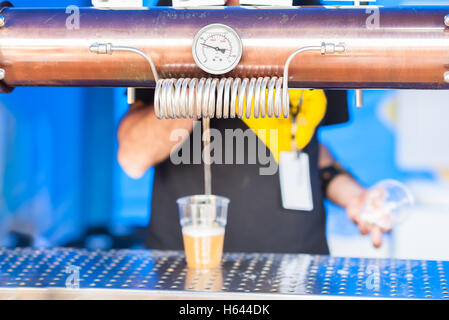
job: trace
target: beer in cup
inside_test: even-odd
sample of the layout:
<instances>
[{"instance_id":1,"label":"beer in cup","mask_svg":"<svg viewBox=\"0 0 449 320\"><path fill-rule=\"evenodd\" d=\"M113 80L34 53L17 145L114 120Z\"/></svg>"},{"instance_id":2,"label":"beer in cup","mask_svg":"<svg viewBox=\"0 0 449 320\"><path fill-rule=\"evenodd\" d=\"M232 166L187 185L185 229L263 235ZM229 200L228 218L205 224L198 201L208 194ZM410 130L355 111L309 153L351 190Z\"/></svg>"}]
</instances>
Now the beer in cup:
<instances>
[{"instance_id":1,"label":"beer in cup","mask_svg":"<svg viewBox=\"0 0 449 320\"><path fill-rule=\"evenodd\" d=\"M198 195L181 198L177 200L184 243L185 252L188 268L205 269L216 268L220 266L222 254L229 199L222 197L211 195Z\"/></svg>"}]
</instances>

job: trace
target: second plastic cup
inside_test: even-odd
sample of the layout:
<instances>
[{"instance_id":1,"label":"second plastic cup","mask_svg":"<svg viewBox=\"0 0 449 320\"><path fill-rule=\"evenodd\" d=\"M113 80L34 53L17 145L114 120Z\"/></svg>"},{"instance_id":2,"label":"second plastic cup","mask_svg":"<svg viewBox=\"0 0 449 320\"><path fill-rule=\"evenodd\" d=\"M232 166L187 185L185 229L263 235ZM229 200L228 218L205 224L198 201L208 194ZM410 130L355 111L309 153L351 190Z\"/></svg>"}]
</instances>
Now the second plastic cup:
<instances>
[{"instance_id":1,"label":"second plastic cup","mask_svg":"<svg viewBox=\"0 0 449 320\"><path fill-rule=\"evenodd\" d=\"M205 269L215 268L220 266L223 249L223 246L228 206L230 201L226 198L212 195L195 195L181 198L177 200L183 236L185 253L188 267L198 269L198 268Z\"/></svg>"},{"instance_id":2,"label":"second plastic cup","mask_svg":"<svg viewBox=\"0 0 449 320\"><path fill-rule=\"evenodd\" d=\"M375 225L388 230L405 219L407 215L407 210L414 202L414 197L408 188L403 184L395 180L389 179L380 182L371 188L369 189L362 212L361 218L368 223Z\"/></svg>"}]
</instances>

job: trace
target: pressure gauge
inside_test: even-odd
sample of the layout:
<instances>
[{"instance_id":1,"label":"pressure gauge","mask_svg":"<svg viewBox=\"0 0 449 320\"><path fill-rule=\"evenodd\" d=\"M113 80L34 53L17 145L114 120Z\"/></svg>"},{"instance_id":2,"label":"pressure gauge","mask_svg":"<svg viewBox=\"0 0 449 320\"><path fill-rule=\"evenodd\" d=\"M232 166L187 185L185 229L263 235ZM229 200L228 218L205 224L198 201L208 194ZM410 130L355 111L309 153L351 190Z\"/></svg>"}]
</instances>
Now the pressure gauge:
<instances>
[{"instance_id":1,"label":"pressure gauge","mask_svg":"<svg viewBox=\"0 0 449 320\"><path fill-rule=\"evenodd\" d=\"M211 24L202 28L196 35L193 42L192 52L196 64L203 70L211 74L219 75L224 74L234 69L240 61L242 54L242 42L238 34L231 27L221 24Z\"/></svg>"}]
</instances>

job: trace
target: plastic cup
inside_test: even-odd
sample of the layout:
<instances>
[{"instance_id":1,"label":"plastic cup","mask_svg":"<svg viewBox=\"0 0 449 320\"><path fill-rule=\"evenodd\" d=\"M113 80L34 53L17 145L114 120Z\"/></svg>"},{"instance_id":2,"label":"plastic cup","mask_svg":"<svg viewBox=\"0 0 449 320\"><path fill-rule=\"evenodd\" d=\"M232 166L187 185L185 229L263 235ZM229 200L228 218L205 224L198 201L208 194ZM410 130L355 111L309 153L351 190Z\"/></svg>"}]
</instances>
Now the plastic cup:
<instances>
[{"instance_id":1,"label":"plastic cup","mask_svg":"<svg viewBox=\"0 0 449 320\"><path fill-rule=\"evenodd\" d=\"M399 181L390 179L381 181L369 189L362 211L361 218L367 223L378 226L386 230L391 230L393 226L405 220L408 212L407 208L414 204L414 197L408 188Z\"/></svg>"},{"instance_id":2,"label":"plastic cup","mask_svg":"<svg viewBox=\"0 0 449 320\"><path fill-rule=\"evenodd\" d=\"M227 211L230 200L226 198L212 195L195 195L177 199L184 243L184 249L188 267L196 269L208 269L220 267L222 257L225 228L227 221Z\"/></svg>"}]
</instances>

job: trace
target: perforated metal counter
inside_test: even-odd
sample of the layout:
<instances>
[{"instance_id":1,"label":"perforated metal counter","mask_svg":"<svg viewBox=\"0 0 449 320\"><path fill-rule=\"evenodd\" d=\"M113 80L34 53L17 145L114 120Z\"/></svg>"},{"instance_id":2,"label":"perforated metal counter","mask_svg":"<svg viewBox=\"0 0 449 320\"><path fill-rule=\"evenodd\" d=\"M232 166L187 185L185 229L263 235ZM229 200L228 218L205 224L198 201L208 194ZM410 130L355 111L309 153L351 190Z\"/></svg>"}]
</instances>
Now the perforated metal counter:
<instances>
[{"instance_id":1,"label":"perforated metal counter","mask_svg":"<svg viewBox=\"0 0 449 320\"><path fill-rule=\"evenodd\" d=\"M316 255L248 254L225 254L222 268L212 270L198 271L186 269L183 252L169 251L131 250L91 251L80 249L59 248L38 250L26 248L19 249L0 249L0 299L101 299L105 298L134 299L257 299L364 298L402 298L449 299L448 282L449 262L408 260L343 258Z\"/></svg>"}]
</instances>

